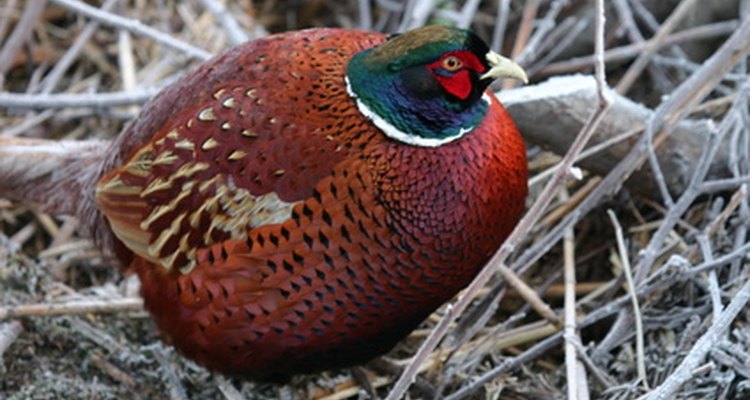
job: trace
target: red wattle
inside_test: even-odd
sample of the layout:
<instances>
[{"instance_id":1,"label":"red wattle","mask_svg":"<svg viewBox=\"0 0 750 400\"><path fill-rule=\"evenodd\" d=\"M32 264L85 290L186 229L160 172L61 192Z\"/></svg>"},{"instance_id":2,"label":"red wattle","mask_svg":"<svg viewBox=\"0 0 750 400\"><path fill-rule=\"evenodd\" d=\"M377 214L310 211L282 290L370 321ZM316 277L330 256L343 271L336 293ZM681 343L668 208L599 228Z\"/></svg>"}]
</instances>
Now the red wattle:
<instances>
[{"instance_id":1,"label":"red wattle","mask_svg":"<svg viewBox=\"0 0 750 400\"><path fill-rule=\"evenodd\" d=\"M472 87L468 70L461 70L450 76L447 77L438 75L435 76L438 81L443 87L447 91L454 96L462 100L467 99L471 92Z\"/></svg>"}]
</instances>

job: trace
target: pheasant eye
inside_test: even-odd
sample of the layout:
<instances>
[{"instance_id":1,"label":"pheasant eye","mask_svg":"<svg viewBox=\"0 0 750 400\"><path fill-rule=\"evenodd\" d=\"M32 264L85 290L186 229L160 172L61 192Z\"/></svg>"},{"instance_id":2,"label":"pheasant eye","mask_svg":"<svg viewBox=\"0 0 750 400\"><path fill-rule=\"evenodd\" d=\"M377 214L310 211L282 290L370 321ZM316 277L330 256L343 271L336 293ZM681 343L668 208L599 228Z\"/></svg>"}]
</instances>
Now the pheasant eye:
<instances>
[{"instance_id":1,"label":"pheasant eye","mask_svg":"<svg viewBox=\"0 0 750 400\"><path fill-rule=\"evenodd\" d=\"M463 63L462 62L458 57L454 56L449 56L445 58L444 58L442 62L442 68L451 72L456 71L462 68L463 67Z\"/></svg>"}]
</instances>

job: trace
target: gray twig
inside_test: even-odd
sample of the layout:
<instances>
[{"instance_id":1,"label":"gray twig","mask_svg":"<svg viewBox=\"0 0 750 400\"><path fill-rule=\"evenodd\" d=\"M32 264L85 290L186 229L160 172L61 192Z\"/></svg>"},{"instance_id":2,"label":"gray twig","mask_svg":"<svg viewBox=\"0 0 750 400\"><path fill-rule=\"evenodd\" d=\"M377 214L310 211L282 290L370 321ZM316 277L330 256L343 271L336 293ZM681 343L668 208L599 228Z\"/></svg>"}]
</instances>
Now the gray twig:
<instances>
[{"instance_id":1,"label":"gray twig","mask_svg":"<svg viewBox=\"0 0 750 400\"><path fill-rule=\"evenodd\" d=\"M142 88L124 92L98 93L64 94L28 94L0 92L0 107L13 108L54 109L74 107L92 107L96 108L143 104L157 93L162 88L156 87Z\"/></svg>"},{"instance_id":2,"label":"gray twig","mask_svg":"<svg viewBox=\"0 0 750 400\"><path fill-rule=\"evenodd\" d=\"M138 21L113 14L90 6L77 0L50 0L55 3L104 24L127 30L133 33L143 36L172 49L176 50L198 60L206 60L213 56L211 53L179 40L169 35L147 26Z\"/></svg>"},{"instance_id":3,"label":"gray twig","mask_svg":"<svg viewBox=\"0 0 750 400\"><path fill-rule=\"evenodd\" d=\"M495 21L491 45L491 48L501 53L504 42L505 36L505 31L507 26L510 10L510 0L499 0L498 5L498 9Z\"/></svg>"},{"instance_id":4,"label":"gray twig","mask_svg":"<svg viewBox=\"0 0 750 400\"><path fill-rule=\"evenodd\" d=\"M626 60L637 56L648 47L653 45L657 50L670 45L680 43L726 36L731 34L736 31L739 25L737 20L732 20L708 24L667 35L660 44L652 44L653 39L644 42L627 45L607 50L605 54L605 62L609 63ZM553 75L573 72L593 65L594 61L593 56L584 56L549 64L538 73L544 75Z\"/></svg>"},{"instance_id":5,"label":"gray twig","mask_svg":"<svg viewBox=\"0 0 750 400\"><path fill-rule=\"evenodd\" d=\"M224 29L231 43L235 45L243 43L249 40L249 36L247 34L240 26L232 15L228 11L227 7L215 0L200 0L203 7L211 13L221 25Z\"/></svg>"},{"instance_id":6,"label":"gray twig","mask_svg":"<svg viewBox=\"0 0 750 400\"><path fill-rule=\"evenodd\" d=\"M575 238L572 226L566 230L563 243L564 271L564 283L565 287L564 300L565 320L564 329L564 340L565 362L568 400L586 400L590 398L588 382L585 369L578 355L581 341L577 330L575 288L576 283L575 264ZM566 192L562 201L567 201L568 197Z\"/></svg>"},{"instance_id":7,"label":"gray twig","mask_svg":"<svg viewBox=\"0 0 750 400\"><path fill-rule=\"evenodd\" d=\"M649 45L638 57L618 83L615 90L624 95L630 88L642 71L648 64L660 45L668 35L671 32L676 28L678 24L685 16L695 4L697 0L685 0L680 2L676 9L672 13L669 17L661 26L659 30L651 41L649 41Z\"/></svg>"},{"instance_id":8,"label":"gray twig","mask_svg":"<svg viewBox=\"0 0 750 400\"><path fill-rule=\"evenodd\" d=\"M75 60L80 52L99 27L99 22L93 21L87 24L70 47L66 51L64 55L56 62L52 69L47 75L42 86L41 93L51 93L69 67ZM101 7L101 11L108 11L116 4L118 0L107 0Z\"/></svg>"},{"instance_id":9,"label":"gray twig","mask_svg":"<svg viewBox=\"0 0 750 400\"><path fill-rule=\"evenodd\" d=\"M612 210L607 210L615 230L618 250L627 284L628 288L628 292L631 298L635 323L636 333L637 374L645 389L649 388L646 374L644 344L644 334L642 318L633 277L622 228L616 215Z\"/></svg>"},{"instance_id":10,"label":"gray twig","mask_svg":"<svg viewBox=\"0 0 750 400\"><path fill-rule=\"evenodd\" d=\"M27 3L25 10L12 33L0 51L0 88L3 87L5 75L10 68L18 52L33 32L33 28L46 5L46 0L40 0L38 1L31 1Z\"/></svg>"}]
</instances>

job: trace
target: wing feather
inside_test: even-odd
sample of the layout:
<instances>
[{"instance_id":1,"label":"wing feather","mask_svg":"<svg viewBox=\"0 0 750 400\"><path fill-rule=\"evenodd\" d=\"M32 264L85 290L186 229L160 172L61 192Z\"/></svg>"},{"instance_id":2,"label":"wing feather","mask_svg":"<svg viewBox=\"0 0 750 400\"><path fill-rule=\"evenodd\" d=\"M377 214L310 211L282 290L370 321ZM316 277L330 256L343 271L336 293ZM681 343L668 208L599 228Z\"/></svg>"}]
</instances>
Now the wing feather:
<instances>
[{"instance_id":1,"label":"wing feather","mask_svg":"<svg viewBox=\"0 0 750 400\"><path fill-rule=\"evenodd\" d=\"M141 115L123 134L131 136L131 141L119 138L121 152L131 148L131 154L123 154L124 161L101 179L96 190L96 200L117 238L135 254L169 271L177 269L186 274L196 266L196 251L232 239L244 239L250 230L265 225L280 223L288 219L295 204L314 195L315 185L351 154L351 146L369 141L371 137L349 138L367 122L357 111L345 90L343 79L347 59L358 50L382 39L380 35L364 34L361 41L344 41L345 36L327 35L335 31L319 30L303 39L286 40L284 35L252 42L230 50L192 72L159 95L142 110ZM332 37L342 41L342 46L333 46ZM319 48L332 49L321 56ZM323 48L315 44L315 39L324 42Z\"/></svg>"}]
</instances>

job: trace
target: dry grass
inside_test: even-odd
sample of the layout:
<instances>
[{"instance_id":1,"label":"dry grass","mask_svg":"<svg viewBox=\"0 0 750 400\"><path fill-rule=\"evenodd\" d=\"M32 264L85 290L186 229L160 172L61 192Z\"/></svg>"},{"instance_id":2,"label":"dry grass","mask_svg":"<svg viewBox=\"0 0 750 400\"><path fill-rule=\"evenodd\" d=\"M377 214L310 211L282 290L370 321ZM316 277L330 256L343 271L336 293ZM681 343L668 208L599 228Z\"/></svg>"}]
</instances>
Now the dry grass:
<instances>
[{"instance_id":1,"label":"dry grass","mask_svg":"<svg viewBox=\"0 0 750 400\"><path fill-rule=\"evenodd\" d=\"M585 171L581 181L565 176L540 219L515 247L506 264L538 296L535 309L518 295L521 283L512 288L497 276L477 291L473 301L421 367L422 372L410 391L410 397L539 399L572 397L612 399L649 398L710 399L750 398L750 272L747 240L750 212L746 184L750 170L750 117L747 49L750 36L736 38L750 20L750 1L614 0L608 3L605 35L607 82L622 95L656 109L645 130L628 143L634 149L610 171ZM106 1L99 26L71 8L81 4L72 0L30 2L7 0L0 5L0 73L3 91L29 94L19 98L0 92L0 135L67 139L112 138L154 91L206 56L245 39L273 32L316 26L362 27L390 32L439 21L467 26L527 67L534 84L553 74L591 73L594 36L593 2L549 0L441 1L424 10L416 1L236 1L222 14L219 0ZM292 393L301 398L334 399L362 396L350 370L296 378L287 388L218 378L160 345L153 323L140 308L135 278L124 278L77 228L75 219L38 214L28 205L0 200L0 398L274 398ZM686 160L694 173L679 193L670 192L666 183L672 171L662 171L654 154L678 120L712 117L716 125L699 158ZM386 395L414 353L446 312L443 308L389 354L367 366L367 373L380 396ZM529 144L533 176L557 165L561 157ZM651 166L654 190L644 193L642 182L621 183L640 165ZM728 154L724 176L710 175L719 151ZM529 202L539 201L541 184L534 184ZM533 310L546 308L552 312L548 322ZM142 22L128 31L116 27L135 20ZM568 327L564 341L561 324L565 311ZM622 228L619 236L610 214Z\"/></svg>"}]
</instances>

